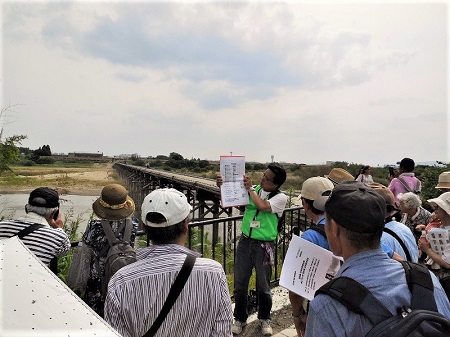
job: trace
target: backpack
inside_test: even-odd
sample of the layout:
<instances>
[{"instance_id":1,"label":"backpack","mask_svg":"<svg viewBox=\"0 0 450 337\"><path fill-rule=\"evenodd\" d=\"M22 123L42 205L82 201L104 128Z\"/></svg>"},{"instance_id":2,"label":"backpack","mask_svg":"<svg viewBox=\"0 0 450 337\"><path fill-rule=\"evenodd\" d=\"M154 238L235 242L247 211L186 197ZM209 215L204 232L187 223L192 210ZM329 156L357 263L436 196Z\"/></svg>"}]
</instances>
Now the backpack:
<instances>
[{"instance_id":1,"label":"backpack","mask_svg":"<svg viewBox=\"0 0 450 337\"><path fill-rule=\"evenodd\" d=\"M440 337L449 335L450 327L450 321L437 311L437 308L433 293L434 288L432 280L428 270L425 266L406 261L402 261L409 288L412 294L411 304L409 308L398 308L398 315L392 315L388 309L370 293L368 289L353 279L346 277L337 277L320 288L316 291L315 296L319 294L326 294L337 300L344 305L350 310L356 313L367 317L374 326L366 335L366 337L404 337L409 336L413 337L426 336Z\"/></svg>"},{"instance_id":2,"label":"backpack","mask_svg":"<svg viewBox=\"0 0 450 337\"><path fill-rule=\"evenodd\" d=\"M104 256L106 254L104 269L104 275L101 277L102 281L102 294L106 296L107 287L110 279L118 270L127 265L136 262L136 253L134 249L130 244L132 228L132 223L130 217L125 220L125 232L122 241L117 237L120 230L119 228L116 236L112 230L108 220L103 220L101 222L108 241L109 245L106 252L102 252L100 256Z\"/></svg>"}]
</instances>

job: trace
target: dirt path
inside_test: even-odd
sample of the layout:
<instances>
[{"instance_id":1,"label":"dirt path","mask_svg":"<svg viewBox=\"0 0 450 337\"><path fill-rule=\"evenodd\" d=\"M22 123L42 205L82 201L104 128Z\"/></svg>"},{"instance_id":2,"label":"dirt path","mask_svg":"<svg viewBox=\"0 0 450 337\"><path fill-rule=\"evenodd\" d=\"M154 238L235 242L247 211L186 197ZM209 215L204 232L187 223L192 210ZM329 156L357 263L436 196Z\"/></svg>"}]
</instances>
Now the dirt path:
<instances>
[{"instance_id":1,"label":"dirt path","mask_svg":"<svg viewBox=\"0 0 450 337\"><path fill-rule=\"evenodd\" d=\"M116 173L111 164L110 163L81 168L83 167L76 168L70 167L66 168L62 167L55 168L51 167L15 168L14 171L17 174L14 185L6 180L0 179L0 194L17 193L28 193L35 188L41 186L46 186L57 189L62 194L91 195L98 195L105 184L116 182L120 182Z\"/></svg>"}]
</instances>

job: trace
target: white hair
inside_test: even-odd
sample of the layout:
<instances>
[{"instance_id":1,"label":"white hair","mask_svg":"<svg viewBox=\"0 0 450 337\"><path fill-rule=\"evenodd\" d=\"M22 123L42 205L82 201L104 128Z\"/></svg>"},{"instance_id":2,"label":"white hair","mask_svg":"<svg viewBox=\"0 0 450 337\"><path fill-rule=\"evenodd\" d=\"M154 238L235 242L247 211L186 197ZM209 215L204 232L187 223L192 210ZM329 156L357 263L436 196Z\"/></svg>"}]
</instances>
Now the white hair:
<instances>
[{"instance_id":1,"label":"white hair","mask_svg":"<svg viewBox=\"0 0 450 337\"><path fill-rule=\"evenodd\" d=\"M405 208L410 209L416 209L421 206L422 202L419 196L412 192L407 192L405 193L400 193L397 195L397 199L401 202L402 202Z\"/></svg>"},{"instance_id":2,"label":"white hair","mask_svg":"<svg viewBox=\"0 0 450 337\"><path fill-rule=\"evenodd\" d=\"M37 214L45 218L49 217L50 215L58 209L58 207L50 208L34 206L28 204L27 203L25 207L27 212L32 212Z\"/></svg>"}]
</instances>

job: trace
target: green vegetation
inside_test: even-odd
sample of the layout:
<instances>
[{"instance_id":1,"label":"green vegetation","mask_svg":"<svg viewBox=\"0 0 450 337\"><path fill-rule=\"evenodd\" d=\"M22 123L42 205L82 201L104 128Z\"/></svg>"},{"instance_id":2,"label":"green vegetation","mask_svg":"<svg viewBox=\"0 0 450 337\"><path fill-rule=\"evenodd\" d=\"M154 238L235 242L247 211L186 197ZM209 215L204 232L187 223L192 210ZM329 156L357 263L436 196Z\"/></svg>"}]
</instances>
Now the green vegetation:
<instances>
[{"instance_id":1,"label":"green vegetation","mask_svg":"<svg viewBox=\"0 0 450 337\"><path fill-rule=\"evenodd\" d=\"M204 173L208 172L212 170L216 170L216 166L210 164L209 160L193 159L186 159L181 155L173 151L168 157L160 155L155 158L150 158L147 162L141 159L133 161L133 165L140 166L146 166L150 168L167 171L176 171L180 173L189 173L193 174Z\"/></svg>"},{"instance_id":2,"label":"green vegetation","mask_svg":"<svg viewBox=\"0 0 450 337\"><path fill-rule=\"evenodd\" d=\"M20 152L18 147L24 139L28 138L23 135L15 135L8 137L3 140L3 128L8 110L9 110L15 106L8 106L4 108L1 108L0 113L0 173L11 170L9 166L20 158Z\"/></svg>"},{"instance_id":3,"label":"green vegetation","mask_svg":"<svg viewBox=\"0 0 450 337\"><path fill-rule=\"evenodd\" d=\"M70 242L75 242L80 240L81 238L78 237L77 231L82 219L83 214L75 215L73 209L69 209L66 213L63 214L63 222L64 224L63 229L67 234L69 238ZM68 253L58 259L58 276L63 282L67 283L67 277L73 255L73 248L71 248Z\"/></svg>"}]
</instances>

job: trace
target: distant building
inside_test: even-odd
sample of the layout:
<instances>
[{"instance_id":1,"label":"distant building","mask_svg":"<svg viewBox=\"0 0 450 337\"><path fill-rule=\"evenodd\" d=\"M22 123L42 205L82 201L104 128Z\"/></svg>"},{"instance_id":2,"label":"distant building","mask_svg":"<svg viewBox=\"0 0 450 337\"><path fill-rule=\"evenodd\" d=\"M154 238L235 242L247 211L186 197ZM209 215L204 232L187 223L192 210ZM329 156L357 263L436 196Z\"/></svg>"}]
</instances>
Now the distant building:
<instances>
[{"instance_id":1,"label":"distant building","mask_svg":"<svg viewBox=\"0 0 450 337\"><path fill-rule=\"evenodd\" d=\"M94 153L88 152L73 152L68 154L68 157L83 158L103 158L103 153L98 152Z\"/></svg>"}]
</instances>

